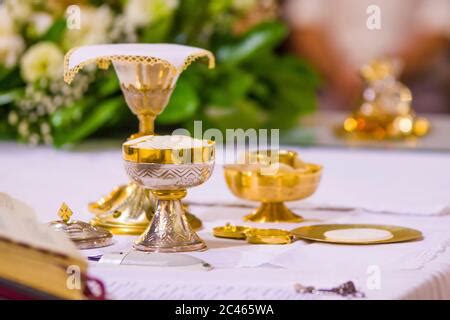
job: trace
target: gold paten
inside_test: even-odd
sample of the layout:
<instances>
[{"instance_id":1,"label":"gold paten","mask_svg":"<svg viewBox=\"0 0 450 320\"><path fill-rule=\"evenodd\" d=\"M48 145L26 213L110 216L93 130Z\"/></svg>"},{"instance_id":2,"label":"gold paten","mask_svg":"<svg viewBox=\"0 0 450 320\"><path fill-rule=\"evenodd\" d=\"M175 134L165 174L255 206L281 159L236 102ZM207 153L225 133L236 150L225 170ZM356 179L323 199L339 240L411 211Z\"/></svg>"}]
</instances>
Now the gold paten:
<instances>
[{"instance_id":1,"label":"gold paten","mask_svg":"<svg viewBox=\"0 0 450 320\"><path fill-rule=\"evenodd\" d=\"M320 182L322 171L322 166L310 163L302 163L298 157L296 152L290 151L279 151L279 162L292 166L294 170L289 172L279 171L272 174L263 174L262 170L252 169L252 165L245 164L225 165L224 170L225 178L228 186L232 193L238 197L248 200L262 202L259 208L255 210L252 214L246 216L244 220L255 222L299 222L304 221L302 217L294 213L285 206L283 202L299 200L309 197L315 192ZM267 155L267 150L249 154L248 159L258 158L260 163L266 161L264 159Z\"/></svg>"},{"instance_id":2,"label":"gold paten","mask_svg":"<svg viewBox=\"0 0 450 320\"><path fill-rule=\"evenodd\" d=\"M363 224L326 224L322 225L316 225L297 228L291 231L297 238L307 240L322 242L341 244L363 245L392 243L418 240L422 238L422 234L420 231L413 229L399 226L387 225ZM388 239L371 241L360 241L356 240L352 241L347 240L343 241L339 241L334 239L328 239L324 234L329 231L343 229L360 229L363 228L384 230L392 233L393 237Z\"/></svg>"},{"instance_id":3,"label":"gold paten","mask_svg":"<svg viewBox=\"0 0 450 320\"><path fill-rule=\"evenodd\" d=\"M361 68L361 74L366 83L366 87L363 92L361 102L358 107L344 122L335 132L339 135L349 138L382 140L385 139L396 139L412 137L418 137L426 135L430 129L430 124L427 119L416 116L412 106L413 97L410 89L397 80L401 71L401 64L398 60L390 59L382 59L380 60L375 60Z\"/></svg>"},{"instance_id":4,"label":"gold paten","mask_svg":"<svg viewBox=\"0 0 450 320\"><path fill-rule=\"evenodd\" d=\"M293 242L297 239L340 244L360 245L393 243L417 240L423 239L422 233L417 230L400 226L388 225L364 224L327 224L306 226L294 229L290 231L279 229L261 229L244 226L236 226L229 224L225 226L215 227L212 234L217 237L239 240L247 240L248 243L257 244L288 244ZM334 239L330 239L325 236L325 232L342 229L377 229L387 231L391 233L392 237L388 239L365 241L347 239L342 241Z\"/></svg>"},{"instance_id":5,"label":"gold paten","mask_svg":"<svg viewBox=\"0 0 450 320\"><path fill-rule=\"evenodd\" d=\"M110 55L87 60L70 69L69 64L70 57L77 48L73 48L66 54L64 64L64 79L67 83L71 82L76 74L87 64L96 63L100 69L106 69L113 63L119 79L123 95L129 108L137 117L139 121L139 131L129 137L131 139L154 134L154 123L156 118L165 108L169 101L179 74L193 62L201 58L207 58L209 68L214 68L215 62L213 54L206 50L188 56L181 67L176 67L164 59L152 56ZM134 182L127 185L121 185L100 199L88 205L88 210L96 216L91 221L92 225L104 227L116 234L123 234L138 235L144 232L153 216L156 200L153 195ZM201 228L202 221L186 210L187 221L195 229ZM131 154L139 158L139 154Z\"/></svg>"},{"instance_id":6,"label":"gold paten","mask_svg":"<svg viewBox=\"0 0 450 320\"><path fill-rule=\"evenodd\" d=\"M108 246L112 244L112 235L108 230L98 227L92 226L86 222L75 220L71 220L73 213L64 201L58 211L58 215L61 219L49 223L50 227L59 232L65 233L75 244L80 249L90 249Z\"/></svg>"},{"instance_id":7,"label":"gold paten","mask_svg":"<svg viewBox=\"0 0 450 320\"><path fill-rule=\"evenodd\" d=\"M286 230L276 229L251 229L246 232L247 242L254 244L289 244L295 239L292 233Z\"/></svg>"},{"instance_id":8,"label":"gold paten","mask_svg":"<svg viewBox=\"0 0 450 320\"><path fill-rule=\"evenodd\" d=\"M235 226L228 223L227 225L213 228L213 234L215 237L239 240L247 240L248 243L257 244L287 244L291 243L294 239L294 235L290 232L285 230L277 229L265 229L253 228L245 226Z\"/></svg>"},{"instance_id":9,"label":"gold paten","mask_svg":"<svg viewBox=\"0 0 450 320\"><path fill-rule=\"evenodd\" d=\"M250 230L251 229L250 227L242 226L235 226L228 223L227 225L213 228L213 235L220 238L237 239L241 240L247 238L246 232Z\"/></svg>"}]
</instances>

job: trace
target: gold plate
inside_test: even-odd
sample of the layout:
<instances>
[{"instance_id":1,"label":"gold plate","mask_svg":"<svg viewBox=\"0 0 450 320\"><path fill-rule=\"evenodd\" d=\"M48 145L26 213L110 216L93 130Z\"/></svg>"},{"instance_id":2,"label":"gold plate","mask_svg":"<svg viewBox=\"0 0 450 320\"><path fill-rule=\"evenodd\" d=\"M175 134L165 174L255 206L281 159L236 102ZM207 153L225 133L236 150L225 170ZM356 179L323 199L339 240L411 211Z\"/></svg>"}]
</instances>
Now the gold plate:
<instances>
[{"instance_id":1,"label":"gold plate","mask_svg":"<svg viewBox=\"0 0 450 320\"><path fill-rule=\"evenodd\" d=\"M247 237L246 232L251 229L250 227L240 226L236 226L229 224L225 225L227 226L222 226L213 228L213 235L216 237L234 239L245 240Z\"/></svg>"},{"instance_id":2,"label":"gold plate","mask_svg":"<svg viewBox=\"0 0 450 320\"><path fill-rule=\"evenodd\" d=\"M294 239L294 235L290 232L286 230L276 229L256 229L252 228L246 232L247 242L255 244L287 244L291 243Z\"/></svg>"},{"instance_id":3,"label":"gold plate","mask_svg":"<svg viewBox=\"0 0 450 320\"><path fill-rule=\"evenodd\" d=\"M363 224L324 224L322 225L315 225L302 227L291 230L291 233L300 239L339 244L347 244L358 245L377 244L402 242L422 239L422 234L420 231L413 229L399 226L389 225ZM388 239L368 241L346 240L329 239L325 235L326 231L341 230L344 229L376 229L390 232L393 236Z\"/></svg>"}]
</instances>

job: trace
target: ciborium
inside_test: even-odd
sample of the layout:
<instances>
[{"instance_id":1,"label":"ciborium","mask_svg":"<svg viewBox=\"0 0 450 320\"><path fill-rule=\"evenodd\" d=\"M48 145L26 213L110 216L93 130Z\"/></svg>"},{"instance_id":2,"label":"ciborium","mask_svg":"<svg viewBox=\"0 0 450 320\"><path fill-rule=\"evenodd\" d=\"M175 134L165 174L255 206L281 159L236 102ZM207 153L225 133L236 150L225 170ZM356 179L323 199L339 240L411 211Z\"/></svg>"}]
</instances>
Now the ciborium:
<instances>
[{"instance_id":1,"label":"ciborium","mask_svg":"<svg viewBox=\"0 0 450 320\"><path fill-rule=\"evenodd\" d=\"M213 170L215 155L215 142L208 140L199 140L184 136L156 136L152 135L130 140L123 144L123 156L126 172L133 182L149 191L156 200L155 212L152 221L146 230L134 244L134 248L141 251L160 252L173 252L196 251L206 249L206 245L192 229L188 222L180 200L186 196L187 189L204 183L210 176Z\"/></svg>"},{"instance_id":2,"label":"ciborium","mask_svg":"<svg viewBox=\"0 0 450 320\"><path fill-rule=\"evenodd\" d=\"M86 46L73 49L66 54L64 79L69 84L78 72L87 64L96 63L100 69L106 69L112 63L119 79L121 88L128 106L137 117L139 121L139 130L128 139L133 139L148 135L153 135L155 118L164 110L168 103L179 75L194 61L200 58L206 58L210 68L214 67L214 57L211 52L200 48L171 44L107 44ZM104 227L117 234L141 234L147 227L154 213L155 201L153 194L147 191L138 184L131 182L129 184L120 186L97 201L89 204L89 210L96 216L90 221L94 225ZM187 212L188 220L194 228L198 228L202 225L200 220Z\"/></svg>"},{"instance_id":3,"label":"ciborium","mask_svg":"<svg viewBox=\"0 0 450 320\"><path fill-rule=\"evenodd\" d=\"M292 212L283 202L294 201L304 199L312 195L316 190L321 179L322 167L316 164L303 162L294 151L280 150L265 150L263 151L251 152L246 155L244 163L240 164L225 165L224 168L225 179L228 187L234 195L240 198L253 201L261 202L260 206L250 214L244 217L244 220L255 222L299 222L303 221L303 217Z\"/></svg>"}]
</instances>

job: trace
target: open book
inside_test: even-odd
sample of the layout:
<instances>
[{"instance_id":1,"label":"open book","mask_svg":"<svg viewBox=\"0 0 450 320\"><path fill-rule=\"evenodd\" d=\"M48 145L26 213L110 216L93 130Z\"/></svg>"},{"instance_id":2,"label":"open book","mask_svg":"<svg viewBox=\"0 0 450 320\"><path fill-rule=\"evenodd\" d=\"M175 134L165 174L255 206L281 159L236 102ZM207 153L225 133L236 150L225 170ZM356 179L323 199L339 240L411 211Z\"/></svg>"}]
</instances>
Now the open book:
<instances>
[{"instance_id":1,"label":"open book","mask_svg":"<svg viewBox=\"0 0 450 320\"><path fill-rule=\"evenodd\" d=\"M38 222L32 209L22 202L11 197L4 193L0 193L0 298L15 299L85 299L87 262L74 245L65 235L57 232L45 225Z\"/></svg>"}]
</instances>

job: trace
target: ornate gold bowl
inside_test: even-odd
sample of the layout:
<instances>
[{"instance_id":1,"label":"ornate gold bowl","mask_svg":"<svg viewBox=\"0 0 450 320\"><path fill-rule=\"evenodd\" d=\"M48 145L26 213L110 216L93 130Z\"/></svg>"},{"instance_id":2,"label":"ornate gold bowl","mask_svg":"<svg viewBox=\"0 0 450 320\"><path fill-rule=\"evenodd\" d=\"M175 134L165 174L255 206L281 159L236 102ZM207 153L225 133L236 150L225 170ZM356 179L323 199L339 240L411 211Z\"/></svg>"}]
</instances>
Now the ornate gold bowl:
<instances>
[{"instance_id":1,"label":"ornate gold bowl","mask_svg":"<svg viewBox=\"0 0 450 320\"><path fill-rule=\"evenodd\" d=\"M123 143L123 156L126 173L133 182L150 192L156 200L155 212L149 226L134 246L136 250L159 252L176 252L193 251L206 249L206 245L192 229L187 219L180 200L186 196L186 189L197 186L205 182L210 176L213 170L215 154L215 145L213 141L203 140L202 146L190 148L156 149L145 147L139 144L148 140L165 138L161 136L147 136Z\"/></svg>"},{"instance_id":2,"label":"ornate gold bowl","mask_svg":"<svg viewBox=\"0 0 450 320\"><path fill-rule=\"evenodd\" d=\"M225 179L229 188L234 195L240 198L248 200L262 202L262 204L252 213L244 217L245 220L256 222L299 222L304 219L300 216L295 214L284 205L284 201L294 201L303 199L312 195L316 190L320 182L322 171L322 166L316 164L308 163L303 164L300 171L298 167L300 163L295 152L285 151L281 151L279 159L280 163L293 165L293 170L289 171L279 170L270 174L264 174L256 164L243 164L225 165L224 168Z\"/></svg>"}]
</instances>

